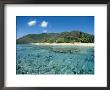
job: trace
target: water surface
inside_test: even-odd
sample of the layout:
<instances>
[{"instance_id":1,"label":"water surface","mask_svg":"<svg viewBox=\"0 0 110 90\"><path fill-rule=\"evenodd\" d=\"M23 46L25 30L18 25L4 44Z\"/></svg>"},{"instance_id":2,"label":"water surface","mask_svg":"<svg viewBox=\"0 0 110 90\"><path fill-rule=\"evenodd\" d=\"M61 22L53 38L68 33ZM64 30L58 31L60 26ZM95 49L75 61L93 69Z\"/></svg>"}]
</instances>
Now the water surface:
<instances>
[{"instance_id":1,"label":"water surface","mask_svg":"<svg viewBox=\"0 0 110 90\"><path fill-rule=\"evenodd\" d=\"M39 45L21 44L17 44L16 49L17 49L16 58L16 74L49 74L75 74L73 75L82 74L94 74L94 47L78 46L71 46L67 45L61 46L60 45L56 46L43 45Z\"/></svg>"}]
</instances>

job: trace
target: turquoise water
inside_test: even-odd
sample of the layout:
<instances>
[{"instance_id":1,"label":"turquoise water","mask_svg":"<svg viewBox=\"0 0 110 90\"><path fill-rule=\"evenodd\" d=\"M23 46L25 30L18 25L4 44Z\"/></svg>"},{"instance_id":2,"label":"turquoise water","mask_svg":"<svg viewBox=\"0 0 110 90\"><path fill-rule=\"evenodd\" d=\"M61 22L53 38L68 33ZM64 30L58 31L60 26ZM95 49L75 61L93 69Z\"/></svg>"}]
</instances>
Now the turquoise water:
<instances>
[{"instance_id":1,"label":"turquoise water","mask_svg":"<svg viewBox=\"0 0 110 90\"><path fill-rule=\"evenodd\" d=\"M16 48L17 48L16 59L16 74L76 74L74 75L81 74L94 74L94 47L76 46L66 46L68 45L62 46L54 46L38 45L22 44L18 44Z\"/></svg>"}]
</instances>

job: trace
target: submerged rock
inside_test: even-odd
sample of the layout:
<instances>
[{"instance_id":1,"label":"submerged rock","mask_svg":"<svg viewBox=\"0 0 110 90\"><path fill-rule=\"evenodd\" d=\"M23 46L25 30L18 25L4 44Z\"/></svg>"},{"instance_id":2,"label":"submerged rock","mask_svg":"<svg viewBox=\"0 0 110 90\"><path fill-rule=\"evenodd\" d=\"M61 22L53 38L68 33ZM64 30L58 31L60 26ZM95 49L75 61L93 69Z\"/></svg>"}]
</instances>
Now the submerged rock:
<instances>
[{"instance_id":1,"label":"submerged rock","mask_svg":"<svg viewBox=\"0 0 110 90\"><path fill-rule=\"evenodd\" d=\"M16 74L76 74L94 74L94 48L79 47L61 46L40 46L30 45L32 46L24 45L19 45L19 47L17 47L17 56L16 61L17 59L16 66Z\"/></svg>"}]
</instances>

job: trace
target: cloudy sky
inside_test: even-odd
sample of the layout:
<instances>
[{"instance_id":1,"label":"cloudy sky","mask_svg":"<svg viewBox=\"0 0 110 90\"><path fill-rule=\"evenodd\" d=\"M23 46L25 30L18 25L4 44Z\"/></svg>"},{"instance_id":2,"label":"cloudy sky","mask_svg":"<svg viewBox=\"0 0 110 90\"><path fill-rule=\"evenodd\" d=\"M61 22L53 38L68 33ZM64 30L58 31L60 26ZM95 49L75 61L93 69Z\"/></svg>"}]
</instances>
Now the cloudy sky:
<instances>
[{"instance_id":1,"label":"cloudy sky","mask_svg":"<svg viewBox=\"0 0 110 90\"><path fill-rule=\"evenodd\" d=\"M89 33L94 34L94 16L16 16L16 24L17 38L19 38L25 35L30 34L48 33L62 32L66 31L70 31L77 30Z\"/></svg>"}]
</instances>

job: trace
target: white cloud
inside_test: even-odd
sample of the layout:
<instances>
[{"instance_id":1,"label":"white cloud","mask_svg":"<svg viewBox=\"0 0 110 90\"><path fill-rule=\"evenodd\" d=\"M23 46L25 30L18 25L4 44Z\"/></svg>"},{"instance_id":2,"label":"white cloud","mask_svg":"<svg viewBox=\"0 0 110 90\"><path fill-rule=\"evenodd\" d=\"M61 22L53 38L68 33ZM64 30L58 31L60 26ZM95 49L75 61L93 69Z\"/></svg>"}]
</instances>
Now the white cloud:
<instances>
[{"instance_id":1,"label":"white cloud","mask_svg":"<svg viewBox=\"0 0 110 90\"><path fill-rule=\"evenodd\" d=\"M48 26L48 22L44 21L41 22L41 27L46 28Z\"/></svg>"},{"instance_id":2,"label":"white cloud","mask_svg":"<svg viewBox=\"0 0 110 90\"><path fill-rule=\"evenodd\" d=\"M31 27L36 25L36 21L35 20L31 20L33 21L28 22L28 26Z\"/></svg>"},{"instance_id":3,"label":"white cloud","mask_svg":"<svg viewBox=\"0 0 110 90\"><path fill-rule=\"evenodd\" d=\"M47 30L43 30L43 33L47 33Z\"/></svg>"}]
</instances>

